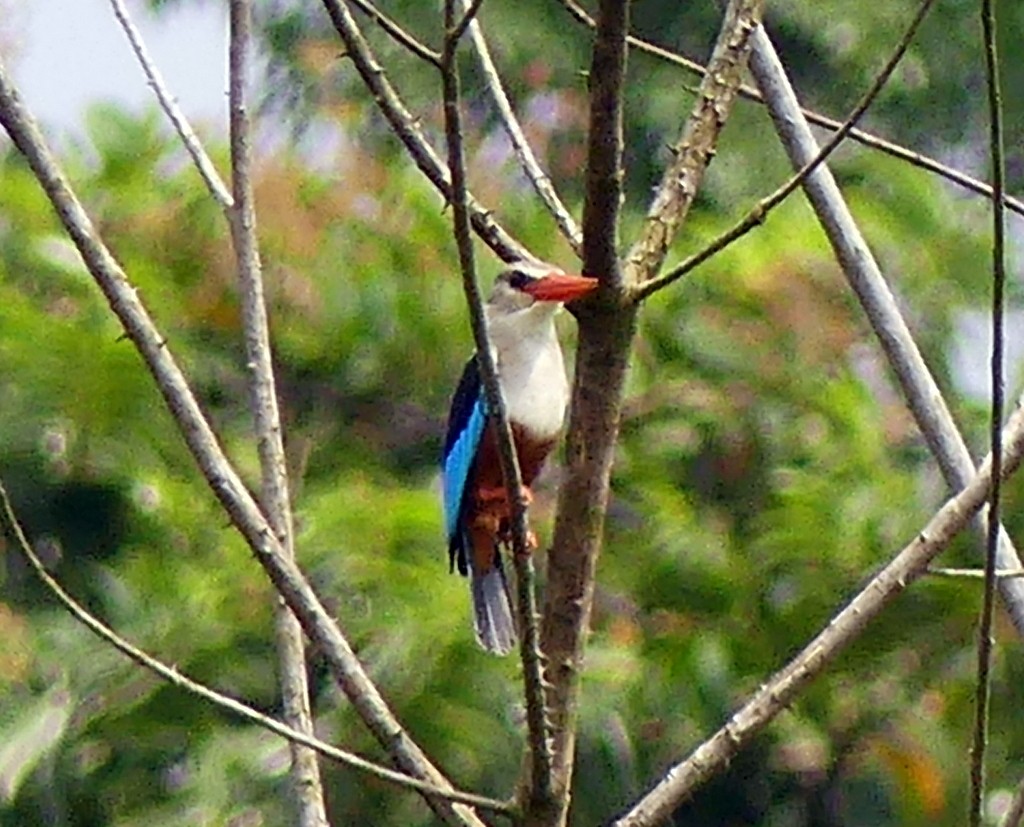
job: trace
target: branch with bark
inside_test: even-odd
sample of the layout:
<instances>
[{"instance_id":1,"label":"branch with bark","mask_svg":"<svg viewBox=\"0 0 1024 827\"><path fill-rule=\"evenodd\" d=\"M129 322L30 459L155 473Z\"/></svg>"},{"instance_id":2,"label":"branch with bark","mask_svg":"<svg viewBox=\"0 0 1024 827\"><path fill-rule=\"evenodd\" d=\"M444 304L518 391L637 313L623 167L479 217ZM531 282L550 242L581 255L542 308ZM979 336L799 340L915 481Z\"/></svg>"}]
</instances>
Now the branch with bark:
<instances>
[{"instance_id":1,"label":"branch with bark","mask_svg":"<svg viewBox=\"0 0 1024 827\"><path fill-rule=\"evenodd\" d=\"M164 337L159 332L122 268L111 255L51 154L33 118L28 114L4 66L0 63L0 122L28 163L91 274L150 372L183 438L216 497L308 635L322 650L332 673L368 728L401 769L444 789L451 786L396 719L353 652L352 648L292 559L288 558L265 516L222 451ZM430 796L427 801L441 819L450 824L481 824L472 809Z\"/></svg>"},{"instance_id":2,"label":"branch with bark","mask_svg":"<svg viewBox=\"0 0 1024 827\"><path fill-rule=\"evenodd\" d=\"M893 142L859 128L853 128L847 133L850 140L937 175L971 192L990 199L994 196L992 186L929 156ZM631 35L627 39L627 43L639 53L650 55L694 74L704 77L709 71L707 67L671 50ZM843 122L802 106L799 111L809 123L834 132L843 128ZM597 25L594 19L574 0L558 0L574 19L592 29ZM738 90L740 96L755 103L764 104L765 100L760 90L743 83ZM1007 208L1019 215L1024 215L1024 202L1004 192L1002 201Z\"/></svg>"},{"instance_id":3,"label":"branch with bark","mask_svg":"<svg viewBox=\"0 0 1024 827\"><path fill-rule=\"evenodd\" d=\"M252 8L250 0L230 0L229 95L233 202L229 210L231 235L237 264L247 365L250 375L250 394L261 473L261 506L287 559L294 559L294 530L283 439L271 353L269 326L263 290L262 267L258 248L252 176L251 130L246 87L251 62L252 36ZM301 625L286 605L275 600L275 633L284 722L294 729L312 735L313 725L306 668L305 647ZM327 827L326 808L316 752L292 740L291 785L300 827Z\"/></svg>"},{"instance_id":4,"label":"branch with bark","mask_svg":"<svg viewBox=\"0 0 1024 827\"><path fill-rule=\"evenodd\" d=\"M488 410L497 433L502 479L511 505L513 552L517 598L516 602L521 661L523 666L529 757L529 773L521 803L526 810L525 819L529 822L534 812L549 809L552 791L551 760L538 635L534 569L528 538L527 508L518 460L477 279L468 207L468 199L462 138L460 85L456 58L459 42L468 27L475 25L471 17L479 7L463 3L463 16L458 23L455 19L455 0L445 0L445 41L442 56L443 91L448 162L452 184L453 221L462 278Z\"/></svg>"}]
</instances>

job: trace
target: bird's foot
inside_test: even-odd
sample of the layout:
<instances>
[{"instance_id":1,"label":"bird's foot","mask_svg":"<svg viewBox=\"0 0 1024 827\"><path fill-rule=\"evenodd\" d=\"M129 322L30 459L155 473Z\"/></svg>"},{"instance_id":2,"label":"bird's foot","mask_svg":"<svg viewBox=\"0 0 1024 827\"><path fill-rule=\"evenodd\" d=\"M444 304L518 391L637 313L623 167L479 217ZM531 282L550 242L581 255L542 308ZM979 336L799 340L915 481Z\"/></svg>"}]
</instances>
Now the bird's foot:
<instances>
[{"instance_id":1,"label":"bird's foot","mask_svg":"<svg viewBox=\"0 0 1024 827\"><path fill-rule=\"evenodd\" d=\"M499 505L503 505L510 511L511 509L506 488L503 486L492 488L482 487L477 489L475 496L477 503L485 509L489 509ZM528 506L532 503L533 497L531 489L527 486L523 485L520 490L525 505Z\"/></svg>"},{"instance_id":2,"label":"bird's foot","mask_svg":"<svg viewBox=\"0 0 1024 827\"><path fill-rule=\"evenodd\" d=\"M509 549L514 549L512 525L512 510L504 486L494 488L479 488L475 493L475 512L473 518L473 526L479 530L488 532L500 544ZM528 528L526 536L525 554L531 554L538 546L536 534ZM520 489L525 505L529 506L533 499L532 491L525 485Z\"/></svg>"}]
</instances>

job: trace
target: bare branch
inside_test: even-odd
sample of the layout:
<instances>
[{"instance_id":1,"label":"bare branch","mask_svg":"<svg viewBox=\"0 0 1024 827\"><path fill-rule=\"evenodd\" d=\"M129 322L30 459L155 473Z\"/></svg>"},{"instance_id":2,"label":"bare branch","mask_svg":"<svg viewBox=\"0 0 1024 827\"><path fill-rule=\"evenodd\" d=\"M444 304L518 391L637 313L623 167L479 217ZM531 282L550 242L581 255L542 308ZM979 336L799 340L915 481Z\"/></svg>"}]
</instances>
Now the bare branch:
<instances>
[{"instance_id":1,"label":"bare branch","mask_svg":"<svg viewBox=\"0 0 1024 827\"><path fill-rule=\"evenodd\" d=\"M985 783L985 762L989 724L989 704L991 689L992 632L1000 519L1002 453L1001 430L1004 407L1004 302L1006 279L1005 254L1005 219L1003 199L1005 178L1002 109L996 36L996 13L992 0L982 0L982 21L990 127L990 157L993 179L992 316L990 445L993 480L990 499L985 561L985 575L982 610L979 624L977 682L975 701L975 722L971 753L969 823L974 827L981 826Z\"/></svg>"},{"instance_id":2,"label":"bare branch","mask_svg":"<svg viewBox=\"0 0 1024 827\"><path fill-rule=\"evenodd\" d=\"M393 19L379 10L375 5L367 0L352 0L353 4L361 11L376 22L393 40L421 59L440 69L442 55L423 44L403 28Z\"/></svg>"},{"instance_id":3,"label":"bare branch","mask_svg":"<svg viewBox=\"0 0 1024 827\"><path fill-rule=\"evenodd\" d=\"M910 409L951 490L958 491L966 486L974 474L974 464L940 391L926 365L868 246L856 225L827 166L821 166L805 180L804 189L832 245L847 281L860 301L902 389ZM764 96L774 123L794 168L803 167L819 150L807 123L802 117L795 95L767 34L760 28L754 33L750 68ZM1019 633L1024 634L1024 582L1005 578L999 583L1000 592ZM1001 530L998 565L1002 569L1020 568L1021 564L1009 536ZM980 519L976 528L985 535L985 525Z\"/></svg>"},{"instance_id":4,"label":"bare branch","mask_svg":"<svg viewBox=\"0 0 1024 827\"><path fill-rule=\"evenodd\" d=\"M252 157L246 88L250 64L252 13L251 0L231 0L229 76L230 136L234 206L231 212L231 230L238 271L251 399L262 479L260 503L286 557L294 558L293 522L285 457L271 353L269 328L263 290L262 271L257 242L255 206L252 185ZM303 635L299 622L282 601L275 604L275 633L284 721L292 728L311 735L314 731L309 696ZM316 752L293 741L291 745L292 763L290 774L300 827L326 827L328 822Z\"/></svg>"},{"instance_id":5,"label":"bare branch","mask_svg":"<svg viewBox=\"0 0 1024 827\"><path fill-rule=\"evenodd\" d=\"M354 65L395 134L400 139L419 168L449 202L451 195L448 170L424 136L416 120L406 107L388 80L343 0L321 0ZM500 226L491 213L469 195L467 201L473 228L480 237L504 261L529 260L533 258L529 251Z\"/></svg>"},{"instance_id":6,"label":"bare branch","mask_svg":"<svg viewBox=\"0 0 1024 827\"><path fill-rule=\"evenodd\" d=\"M731 111L748 59L750 33L760 22L764 0L730 0L726 9L721 31L699 91L694 108L679 139L673 148L673 160L666 169L646 218L643 233L627 255L627 266L631 272L628 280L631 286L645 282L655 276L661 268L671 243L699 190L707 167L710 162L721 131Z\"/></svg>"},{"instance_id":7,"label":"bare branch","mask_svg":"<svg viewBox=\"0 0 1024 827\"><path fill-rule=\"evenodd\" d=\"M89 270L151 373L186 443L216 497L310 637L321 648L333 675L368 728L403 770L444 789L451 786L395 718L338 627L294 562L285 557L270 525L222 451L163 336L158 331L129 280L102 241L51 154L33 118L26 111L4 67L0 63L0 121L26 159ZM466 807L430 797L428 803L446 823L481 825L479 819Z\"/></svg>"},{"instance_id":8,"label":"bare branch","mask_svg":"<svg viewBox=\"0 0 1024 827\"><path fill-rule=\"evenodd\" d=\"M629 3L622 0L602 0L589 75L590 109L583 252L585 273L601 278L602 285L595 297L578 303L579 340L565 456L565 473L560 488L554 538L548 557L548 574L541 633L541 648L544 654L549 716L553 738L554 810L543 824L563 824L568 809L574 760L581 668L592 603L595 570L600 547L629 350L635 328L635 307L623 302L623 280L618 258L618 220L622 190L622 121Z\"/></svg>"},{"instance_id":9,"label":"bare branch","mask_svg":"<svg viewBox=\"0 0 1024 827\"><path fill-rule=\"evenodd\" d=\"M172 685L219 707L292 742L301 744L339 763L370 774L380 779L414 791L428 793L504 815L511 815L513 810L510 804L469 793L441 788L366 760L356 754L340 749L320 740L308 732L298 730L182 674L176 669L135 646L93 615L73 598L48 571L31 546L15 513L5 486L0 480L0 498L6 523L14 540L43 584L67 612L102 640L108 643L130 659Z\"/></svg>"},{"instance_id":10,"label":"bare branch","mask_svg":"<svg viewBox=\"0 0 1024 827\"><path fill-rule=\"evenodd\" d=\"M528 541L527 507L517 455L489 335L482 299L477 280L467 206L466 176L462 143L459 81L456 58L459 33L455 27L455 0L445 0L446 35L442 61L443 89L448 162L452 178L454 227L464 286L489 415L496 428L503 481L512 510L513 561L516 571L517 613L528 725L531 774L528 807L547 807L551 798L551 766L537 622L534 569Z\"/></svg>"},{"instance_id":11,"label":"bare branch","mask_svg":"<svg viewBox=\"0 0 1024 827\"><path fill-rule=\"evenodd\" d=\"M847 134L850 140L884 153L942 177L970 191L990 199L994 196L991 186L930 157L889 141L863 130L854 128ZM706 67L679 54L636 37L630 35L626 41L638 51L651 55L703 77L708 71ZM800 112L812 124L834 131L842 128L842 122L806 108L801 108ZM575 19L593 29L596 24L592 17L574 0L558 0L561 4ZM764 99L757 89L744 84L739 87L738 94L747 100L764 104ZM1024 215L1024 202L1004 193L1003 201L1007 208L1020 215Z\"/></svg>"},{"instance_id":12,"label":"bare branch","mask_svg":"<svg viewBox=\"0 0 1024 827\"><path fill-rule=\"evenodd\" d=\"M914 580L926 573L929 562L942 552L984 504L992 482L990 457L961 492L946 503L915 538L793 659L744 704L716 733L697 748L687 759L671 768L662 780L621 819L616 822L616 827L646 827L662 823L702 783L717 773L777 715L789 705L809 683L826 669L846 645L858 637L867 625ZM1018 408L1003 431L1004 479L1015 471L1024 457L1024 409Z\"/></svg>"},{"instance_id":13,"label":"bare branch","mask_svg":"<svg viewBox=\"0 0 1024 827\"><path fill-rule=\"evenodd\" d=\"M622 274L618 259L619 216L623 194L623 108L626 60L625 36L628 29L629 2L600 2L600 15L593 48L592 61L588 77L590 116L588 131L586 191L583 222L584 226L583 255L585 272L594 274L615 291L622 291Z\"/></svg>"},{"instance_id":14,"label":"bare branch","mask_svg":"<svg viewBox=\"0 0 1024 827\"><path fill-rule=\"evenodd\" d=\"M807 163L781 187L760 201L747 215L703 249L669 271L641 284L633 293L637 301L646 298L658 290L672 283L765 221L769 212L780 204L818 168L843 141L881 91L905 53L934 0L924 0L891 56L845 122Z\"/></svg>"},{"instance_id":15,"label":"bare branch","mask_svg":"<svg viewBox=\"0 0 1024 827\"><path fill-rule=\"evenodd\" d=\"M469 28L470 38L481 68L482 73L500 120L521 166L544 205L554 218L559 229L577 255L581 253L582 235L578 225L557 194L549 177L541 167L525 135L502 85L501 78L493 61L479 21L473 20ZM468 0L462 0L464 9L468 6Z\"/></svg>"},{"instance_id":16,"label":"bare branch","mask_svg":"<svg viewBox=\"0 0 1024 827\"><path fill-rule=\"evenodd\" d=\"M170 120L215 201L227 215L233 204L233 198L227 187L178 104L168 90L158 69L149 55L139 31L132 21L123 0L110 0L116 19L121 26L163 110Z\"/></svg>"}]
</instances>

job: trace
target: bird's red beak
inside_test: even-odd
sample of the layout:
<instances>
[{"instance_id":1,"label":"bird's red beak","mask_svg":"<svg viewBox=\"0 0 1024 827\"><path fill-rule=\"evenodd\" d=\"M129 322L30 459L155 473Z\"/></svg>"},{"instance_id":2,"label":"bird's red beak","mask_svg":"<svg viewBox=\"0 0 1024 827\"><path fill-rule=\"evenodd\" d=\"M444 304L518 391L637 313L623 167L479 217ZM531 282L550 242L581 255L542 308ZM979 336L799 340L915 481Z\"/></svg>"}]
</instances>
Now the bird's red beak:
<instances>
[{"instance_id":1,"label":"bird's red beak","mask_svg":"<svg viewBox=\"0 0 1024 827\"><path fill-rule=\"evenodd\" d=\"M537 300L546 301L568 302L586 295L598 287L599 283L598 279L581 276L564 274L556 271L525 286L522 290Z\"/></svg>"}]
</instances>

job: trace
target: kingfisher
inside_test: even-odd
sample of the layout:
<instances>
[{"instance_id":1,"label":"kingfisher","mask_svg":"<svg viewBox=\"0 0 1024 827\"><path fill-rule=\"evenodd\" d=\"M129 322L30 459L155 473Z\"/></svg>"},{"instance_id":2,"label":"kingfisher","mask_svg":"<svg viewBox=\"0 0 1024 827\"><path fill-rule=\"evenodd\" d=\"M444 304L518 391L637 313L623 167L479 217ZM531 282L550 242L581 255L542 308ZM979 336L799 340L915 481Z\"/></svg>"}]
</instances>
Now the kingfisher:
<instances>
[{"instance_id":1,"label":"kingfisher","mask_svg":"<svg viewBox=\"0 0 1024 827\"><path fill-rule=\"evenodd\" d=\"M517 638L507 580L503 569L500 546L511 544L511 501L506 492L500 464L497 430L486 401L477 354L467 362L451 404L443 455L444 512L450 569L470 578L475 639L486 651L503 656L513 648ZM598 279L567 274L548 265L521 262L500 273L484 307L494 359L514 441L527 504L532 498L530 487L561 434L569 399L569 389L554 320L564 303L586 296L598 286Z\"/></svg>"}]
</instances>

